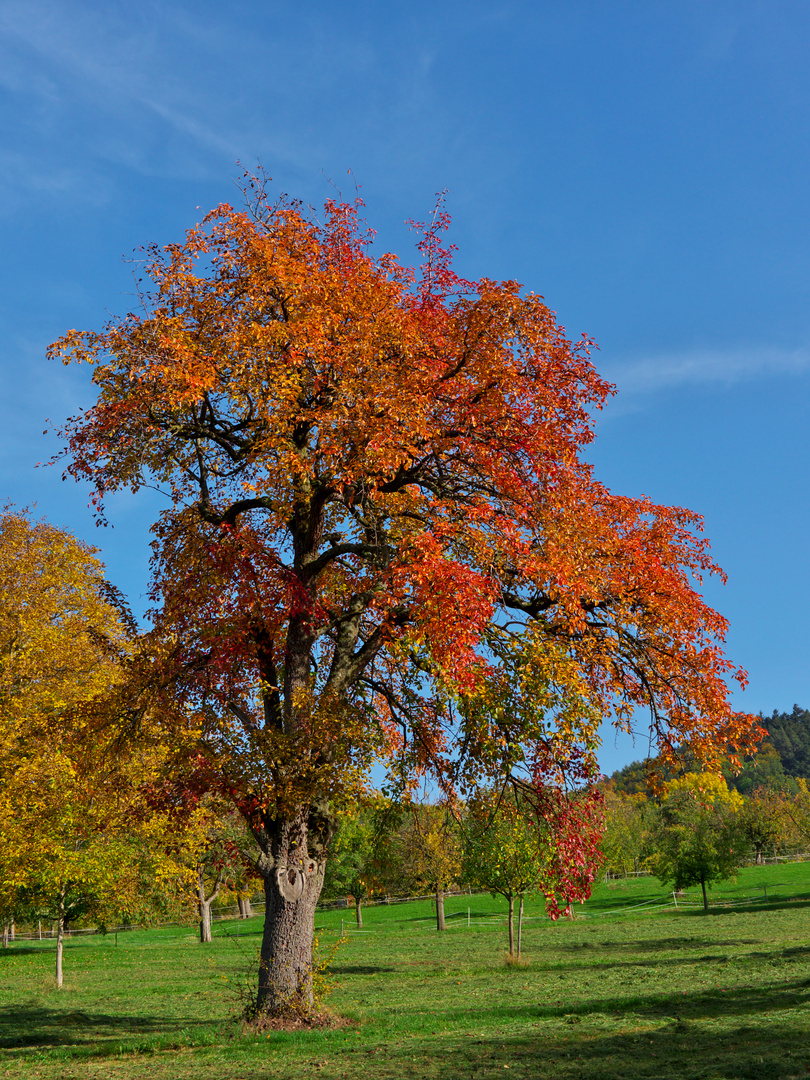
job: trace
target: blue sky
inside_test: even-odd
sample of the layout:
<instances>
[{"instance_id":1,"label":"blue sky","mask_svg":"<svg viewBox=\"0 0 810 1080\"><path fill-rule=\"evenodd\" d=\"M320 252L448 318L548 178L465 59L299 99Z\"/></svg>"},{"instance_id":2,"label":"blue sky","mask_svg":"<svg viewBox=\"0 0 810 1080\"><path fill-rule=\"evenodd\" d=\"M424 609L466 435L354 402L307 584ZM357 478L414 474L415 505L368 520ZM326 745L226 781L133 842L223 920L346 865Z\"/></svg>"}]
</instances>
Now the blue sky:
<instances>
[{"instance_id":1,"label":"blue sky","mask_svg":"<svg viewBox=\"0 0 810 1080\"><path fill-rule=\"evenodd\" d=\"M734 702L753 713L810 704L807 656L808 400L810 385L810 64L810 5L780 0L627 0L399 3L153 2L0 0L0 366L0 466L2 495L101 546L110 577L141 607L147 579L148 529L158 498L118 496L110 503L112 529L95 530L84 490L35 464L50 457L57 445L42 430L93 401L88 372L48 364L46 344L70 327L94 327L132 305L131 255L140 244L175 240L218 201L238 201L236 160L262 163L280 189L318 205L338 187L350 198L359 183L380 248L407 256L413 239L403 221L426 216L445 188L462 275L515 278L547 299L573 338L585 331L601 345L596 365L620 390L601 418L591 456L599 476L616 491L702 512L715 556L729 573L728 585L710 584L708 597L731 621L727 652L750 672L749 689ZM601 762L608 772L647 749L607 738Z\"/></svg>"}]
</instances>

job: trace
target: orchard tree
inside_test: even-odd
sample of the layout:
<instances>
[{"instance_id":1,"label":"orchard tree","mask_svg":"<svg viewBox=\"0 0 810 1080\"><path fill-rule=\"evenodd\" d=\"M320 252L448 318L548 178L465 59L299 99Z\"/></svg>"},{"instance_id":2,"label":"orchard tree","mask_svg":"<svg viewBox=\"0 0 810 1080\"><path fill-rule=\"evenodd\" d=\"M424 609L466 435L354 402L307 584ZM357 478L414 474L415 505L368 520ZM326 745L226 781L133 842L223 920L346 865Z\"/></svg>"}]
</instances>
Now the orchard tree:
<instances>
[{"instance_id":1,"label":"orchard tree","mask_svg":"<svg viewBox=\"0 0 810 1080\"><path fill-rule=\"evenodd\" d=\"M595 730L522 703L517 713L467 706L477 693L497 703L535 667L560 688L577 678L599 711L625 727L644 705L664 762L686 741L705 760L749 747L757 727L730 710L726 677L745 678L721 654L726 623L698 594L702 575L718 573L693 512L614 495L595 480L581 453L593 437L592 414L612 391L590 363L588 340L571 343L544 302L512 281L461 280L441 239L447 219L439 208L418 241L422 264L414 271L388 253L374 259L356 206L327 202L322 217L294 202L268 200L261 181L247 180L245 209L219 206L177 244L147 249L142 266L140 307L98 331L70 331L50 349L52 357L93 365L98 402L65 426L69 474L90 484L99 509L110 492L156 486L170 502L154 526L153 627L135 664L122 716L159 719L167 731L194 738L261 846L266 906L257 1006L269 1012L310 1000L313 921L334 823L330 803L358 796L375 761L388 761L393 782L406 796L428 775L448 799L485 773L553 774L557 779L594 762Z\"/></svg>"},{"instance_id":2,"label":"orchard tree","mask_svg":"<svg viewBox=\"0 0 810 1080\"><path fill-rule=\"evenodd\" d=\"M471 802L464 819L463 872L465 881L506 898L508 905L509 956L521 956L524 895L537 891L548 872L551 843L548 834L539 830L533 811L514 792L479 792ZM519 912L517 946L515 951L514 916L514 899L519 898Z\"/></svg>"},{"instance_id":3,"label":"orchard tree","mask_svg":"<svg viewBox=\"0 0 810 1080\"><path fill-rule=\"evenodd\" d=\"M155 829L156 823L143 821L138 778L129 761L127 771L98 757L90 770L85 754L65 753L65 747L41 742L21 762L0 793L0 895L22 897L29 914L56 923L56 987L62 988L64 937L70 923L91 917L107 923L122 918L143 921L150 918L154 892L159 893L161 882L175 875L175 865L165 854Z\"/></svg>"},{"instance_id":4,"label":"orchard tree","mask_svg":"<svg viewBox=\"0 0 810 1080\"><path fill-rule=\"evenodd\" d=\"M9 508L0 517L0 700L4 717L0 737L0 911L13 913L21 902L57 923L56 983L61 988L64 931L69 920L82 915L142 911L141 873L147 863L151 878L161 871L149 839L154 825L143 817L140 787L152 766L151 755L134 754L119 762L106 753L96 705L109 697L110 688L120 681L123 661L131 647L128 609L104 577L94 551L64 531Z\"/></svg>"},{"instance_id":5,"label":"orchard tree","mask_svg":"<svg viewBox=\"0 0 810 1080\"><path fill-rule=\"evenodd\" d=\"M353 813L347 812L341 816L337 831L331 844L324 879L324 893L327 898L353 896L357 929L363 929L362 902L379 882L375 857L375 829L372 814L360 808L355 808Z\"/></svg>"},{"instance_id":6,"label":"orchard tree","mask_svg":"<svg viewBox=\"0 0 810 1080\"><path fill-rule=\"evenodd\" d=\"M126 649L132 618L119 593L106 581L95 550L44 521L33 521L28 513L8 507L0 514L0 706L4 720L0 729L0 775L8 776L40 738L52 738L64 730L76 735L80 707L105 694L120 675L119 662Z\"/></svg>"},{"instance_id":7,"label":"orchard tree","mask_svg":"<svg viewBox=\"0 0 810 1080\"><path fill-rule=\"evenodd\" d=\"M729 790L722 776L712 773L689 773L667 785L666 797L661 806L659 822L653 840L655 852L650 861L653 871L662 882L671 882L677 890L700 883L702 891L704 910L708 911L707 885L730 876L748 855L750 848L742 818L744 802L738 792Z\"/></svg>"},{"instance_id":8,"label":"orchard tree","mask_svg":"<svg viewBox=\"0 0 810 1080\"><path fill-rule=\"evenodd\" d=\"M775 852L776 846L783 847L789 834L791 822L789 810L790 799L786 791L767 787L759 787L746 797L740 815L741 826L749 844L754 848L756 865L764 862L764 851L767 847Z\"/></svg>"},{"instance_id":9,"label":"orchard tree","mask_svg":"<svg viewBox=\"0 0 810 1080\"><path fill-rule=\"evenodd\" d=\"M654 811L645 795L629 796L608 788L605 794L605 825L600 847L604 857L606 869L615 875L639 871L643 857L649 850L649 837Z\"/></svg>"},{"instance_id":10,"label":"orchard tree","mask_svg":"<svg viewBox=\"0 0 810 1080\"><path fill-rule=\"evenodd\" d=\"M397 834L390 842L400 850L399 862L404 871L404 880L411 889L430 891L434 895L437 931L444 931L446 927L444 904L445 896L458 881L461 874L461 848L456 818L448 806L423 803L409 803Z\"/></svg>"}]
</instances>

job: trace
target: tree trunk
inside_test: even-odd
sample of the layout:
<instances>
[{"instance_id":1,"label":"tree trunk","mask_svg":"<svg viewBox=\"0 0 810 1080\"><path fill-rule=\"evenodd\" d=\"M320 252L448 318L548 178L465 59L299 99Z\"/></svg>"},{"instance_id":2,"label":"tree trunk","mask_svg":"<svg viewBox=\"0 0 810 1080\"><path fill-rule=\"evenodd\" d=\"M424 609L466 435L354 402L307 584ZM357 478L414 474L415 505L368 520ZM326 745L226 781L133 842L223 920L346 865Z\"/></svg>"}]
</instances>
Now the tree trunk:
<instances>
[{"instance_id":1,"label":"tree trunk","mask_svg":"<svg viewBox=\"0 0 810 1080\"><path fill-rule=\"evenodd\" d=\"M522 928L524 909L524 898L522 894L519 899L518 933L517 942L517 956L519 960L521 956L522 940Z\"/></svg>"},{"instance_id":2,"label":"tree trunk","mask_svg":"<svg viewBox=\"0 0 810 1080\"><path fill-rule=\"evenodd\" d=\"M436 906L437 931L444 931L446 928L444 906L444 893L442 889L437 889L435 894Z\"/></svg>"},{"instance_id":3,"label":"tree trunk","mask_svg":"<svg viewBox=\"0 0 810 1080\"><path fill-rule=\"evenodd\" d=\"M14 918L12 918L9 929L9 936L11 941L15 941L15 922Z\"/></svg>"},{"instance_id":4,"label":"tree trunk","mask_svg":"<svg viewBox=\"0 0 810 1080\"><path fill-rule=\"evenodd\" d=\"M61 989L63 985L63 951L64 929L64 913L60 910L57 927L56 969L56 983L57 989Z\"/></svg>"},{"instance_id":5,"label":"tree trunk","mask_svg":"<svg viewBox=\"0 0 810 1080\"><path fill-rule=\"evenodd\" d=\"M355 896L356 927L361 930L363 927L362 912L361 910L362 898Z\"/></svg>"},{"instance_id":6,"label":"tree trunk","mask_svg":"<svg viewBox=\"0 0 810 1080\"><path fill-rule=\"evenodd\" d=\"M9 924L4 922L3 931L3 936L2 940L3 948L8 948L9 942Z\"/></svg>"},{"instance_id":7,"label":"tree trunk","mask_svg":"<svg viewBox=\"0 0 810 1080\"><path fill-rule=\"evenodd\" d=\"M249 897L239 896L237 900L239 915L239 919L246 919L251 918L253 914L250 899Z\"/></svg>"},{"instance_id":8,"label":"tree trunk","mask_svg":"<svg viewBox=\"0 0 810 1080\"><path fill-rule=\"evenodd\" d=\"M312 952L315 910L323 883L325 858L315 859L309 856L308 841L309 837L322 852L321 838L310 834L310 811L302 811L299 815L273 822L272 863L259 868L263 874L266 900L264 926L260 957L257 1005L259 1011L273 1014L291 1007L306 1011L312 1007ZM317 821L318 828L327 830L325 816Z\"/></svg>"},{"instance_id":9,"label":"tree trunk","mask_svg":"<svg viewBox=\"0 0 810 1080\"><path fill-rule=\"evenodd\" d=\"M507 896L508 902L508 920L509 942L509 955L510 957L514 956L514 897L511 895Z\"/></svg>"},{"instance_id":10,"label":"tree trunk","mask_svg":"<svg viewBox=\"0 0 810 1080\"><path fill-rule=\"evenodd\" d=\"M200 943L208 943L212 942L211 911L213 902L219 894L221 882L218 880L212 895L206 898L206 894L203 867L201 863L198 867L198 904L200 920Z\"/></svg>"},{"instance_id":11,"label":"tree trunk","mask_svg":"<svg viewBox=\"0 0 810 1080\"><path fill-rule=\"evenodd\" d=\"M708 912L709 908L707 896L706 885L705 880L701 878L701 882L703 897L704 911Z\"/></svg>"}]
</instances>

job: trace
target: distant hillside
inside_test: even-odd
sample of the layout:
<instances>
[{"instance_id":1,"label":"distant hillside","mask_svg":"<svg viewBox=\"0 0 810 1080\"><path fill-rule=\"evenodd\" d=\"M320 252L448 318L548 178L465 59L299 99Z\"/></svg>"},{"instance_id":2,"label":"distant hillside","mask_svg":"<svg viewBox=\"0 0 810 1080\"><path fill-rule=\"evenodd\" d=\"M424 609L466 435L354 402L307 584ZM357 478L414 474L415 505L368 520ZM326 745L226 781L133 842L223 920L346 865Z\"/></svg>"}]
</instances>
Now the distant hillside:
<instances>
[{"instance_id":1,"label":"distant hillside","mask_svg":"<svg viewBox=\"0 0 810 1080\"><path fill-rule=\"evenodd\" d=\"M794 705L792 713L780 713L775 710L769 718L760 713L762 724L768 731L767 741L779 752L785 775L793 777L810 777L810 711L803 709L798 705Z\"/></svg>"},{"instance_id":2,"label":"distant hillside","mask_svg":"<svg viewBox=\"0 0 810 1080\"><path fill-rule=\"evenodd\" d=\"M769 718L760 713L760 720L769 733L756 756L746 762L742 772L735 777L724 767L728 783L746 795L759 786L797 788L791 780L798 777L810 778L810 712L795 704L792 713L780 713L776 710ZM634 762L615 772L608 779L616 792L630 795L647 793L647 760Z\"/></svg>"}]
</instances>

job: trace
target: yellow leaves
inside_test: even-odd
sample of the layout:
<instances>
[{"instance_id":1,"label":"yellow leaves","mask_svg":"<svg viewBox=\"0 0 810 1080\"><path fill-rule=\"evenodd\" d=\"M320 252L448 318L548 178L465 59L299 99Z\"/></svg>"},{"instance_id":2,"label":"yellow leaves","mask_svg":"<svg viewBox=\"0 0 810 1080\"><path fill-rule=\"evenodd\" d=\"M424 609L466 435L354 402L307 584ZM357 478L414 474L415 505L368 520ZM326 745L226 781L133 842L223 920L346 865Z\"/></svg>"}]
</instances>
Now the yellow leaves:
<instances>
[{"instance_id":1,"label":"yellow leaves","mask_svg":"<svg viewBox=\"0 0 810 1080\"><path fill-rule=\"evenodd\" d=\"M700 802L706 804L723 805L734 811L741 810L744 804L744 798L735 790L729 789L726 780L721 774L712 772L701 772L697 773L688 773L681 777L675 778L664 786L664 791L668 795L680 792L685 792L691 794Z\"/></svg>"}]
</instances>

